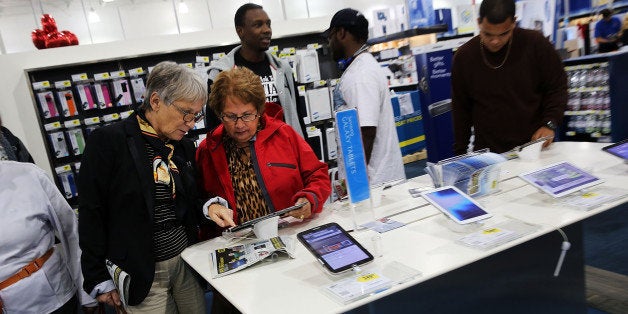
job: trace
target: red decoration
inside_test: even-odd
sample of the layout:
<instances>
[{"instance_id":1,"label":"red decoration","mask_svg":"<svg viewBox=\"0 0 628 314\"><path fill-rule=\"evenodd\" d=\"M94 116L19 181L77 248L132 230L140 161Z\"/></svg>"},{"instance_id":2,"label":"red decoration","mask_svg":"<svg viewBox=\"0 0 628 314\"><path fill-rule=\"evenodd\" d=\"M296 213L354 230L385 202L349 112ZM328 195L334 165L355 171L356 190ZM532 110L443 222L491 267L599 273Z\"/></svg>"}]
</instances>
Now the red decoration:
<instances>
[{"instance_id":1,"label":"red decoration","mask_svg":"<svg viewBox=\"0 0 628 314\"><path fill-rule=\"evenodd\" d=\"M75 34L67 30L59 32L54 18L48 14L43 14L41 18L42 29L36 29L31 32L31 37L34 45L39 49L59 47L73 45L78 45L78 39Z\"/></svg>"}]
</instances>

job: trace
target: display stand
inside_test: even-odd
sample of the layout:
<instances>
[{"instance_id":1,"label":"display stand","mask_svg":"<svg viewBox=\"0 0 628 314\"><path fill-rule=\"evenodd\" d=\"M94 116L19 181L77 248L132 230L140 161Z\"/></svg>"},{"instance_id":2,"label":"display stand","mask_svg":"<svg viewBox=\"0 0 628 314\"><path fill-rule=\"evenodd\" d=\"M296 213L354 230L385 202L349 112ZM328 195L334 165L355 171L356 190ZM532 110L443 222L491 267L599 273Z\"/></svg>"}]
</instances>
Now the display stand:
<instances>
[{"instance_id":1,"label":"display stand","mask_svg":"<svg viewBox=\"0 0 628 314\"><path fill-rule=\"evenodd\" d=\"M437 163L427 163L426 171L431 177L435 187L439 187L451 185L455 186L462 191L470 196L476 197L493 193L499 191L500 162L507 161L505 157L498 154L491 153L486 149L478 151L472 152L462 155L442 160Z\"/></svg>"},{"instance_id":2,"label":"display stand","mask_svg":"<svg viewBox=\"0 0 628 314\"><path fill-rule=\"evenodd\" d=\"M345 276L341 277L332 283L320 287L326 295L338 302L345 305L355 301L386 290L394 286L421 276L421 272L396 261L381 265L374 264L363 268L355 265L352 270Z\"/></svg>"},{"instance_id":3,"label":"display stand","mask_svg":"<svg viewBox=\"0 0 628 314\"><path fill-rule=\"evenodd\" d=\"M618 188L606 187L596 187L594 188L584 189L572 195L565 197L562 201L565 205L577 208L583 210L590 210L602 205L628 196L628 190Z\"/></svg>"},{"instance_id":4,"label":"display stand","mask_svg":"<svg viewBox=\"0 0 628 314\"><path fill-rule=\"evenodd\" d=\"M515 219L511 219L490 227L483 228L475 232L470 233L457 240L458 243L466 246L482 250L488 250L534 232L540 228L540 226L528 223Z\"/></svg>"}]
</instances>

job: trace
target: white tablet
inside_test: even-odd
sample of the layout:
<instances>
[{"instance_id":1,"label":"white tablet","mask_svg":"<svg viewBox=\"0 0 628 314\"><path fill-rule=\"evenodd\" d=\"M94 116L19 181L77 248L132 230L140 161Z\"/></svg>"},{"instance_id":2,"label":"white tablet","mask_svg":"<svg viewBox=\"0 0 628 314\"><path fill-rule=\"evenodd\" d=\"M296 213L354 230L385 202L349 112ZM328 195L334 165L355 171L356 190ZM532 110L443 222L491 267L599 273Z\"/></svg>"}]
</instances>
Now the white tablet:
<instances>
[{"instance_id":1,"label":"white tablet","mask_svg":"<svg viewBox=\"0 0 628 314\"><path fill-rule=\"evenodd\" d=\"M540 169L525 173L520 174L519 177L530 184L538 188L544 192L556 198L561 197L586 188L603 183L603 180L584 171L568 162L560 162L543 167Z\"/></svg>"},{"instance_id":2,"label":"white tablet","mask_svg":"<svg viewBox=\"0 0 628 314\"><path fill-rule=\"evenodd\" d=\"M454 186L446 186L429 191L421 193L421 196L453 220L460 224L466 224L489 218L493 216L481 207L482 206L470 197L462 192Z\"/></svg>"}]
</instances>

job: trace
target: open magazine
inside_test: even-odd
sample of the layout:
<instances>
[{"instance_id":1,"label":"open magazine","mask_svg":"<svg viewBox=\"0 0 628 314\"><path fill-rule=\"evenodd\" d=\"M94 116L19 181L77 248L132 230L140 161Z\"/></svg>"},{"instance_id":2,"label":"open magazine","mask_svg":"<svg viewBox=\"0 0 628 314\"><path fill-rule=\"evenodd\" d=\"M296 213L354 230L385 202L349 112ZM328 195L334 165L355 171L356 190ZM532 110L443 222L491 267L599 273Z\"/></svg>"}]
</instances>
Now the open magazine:
<instances>
[{"instance_id":1,"label":"open magazine","mask_svg":"<svg viewBox=\"0 0 628 314\"><path fill-rule=\"evenodd\" d=\"M286 253L290 258L294 258L291 246L292 241L288 238L279 236L252 243L238 245L226 248L217 249L209 253L212 261L212 277L215 278L227 275L238 271L254 264L262 260L271 256L276 256L276 253Z\"/></svg>"},{"instance_id":2,"label":"open magazine","mask_svg":"<svg viewBox=\"0 0 628 314\"><path fill-rule=\"evenodd\" d=\"M432 178L435 187L439 187L453 185L465 193L471 196L479 196L489 194L498 190L500 170L500 163L506 161L505 157L501 155L489 152L475 152L441 161L437 163L427 163L426 171Z\"/></svg>"},{"instance_id":3,"label":"open magazine","mask_svg":"<svg viewBox=\"0 0 628 314\"><path fill-rule=\"evenodd\" d=\"M122 304L125 309L128 307L129 290L130 282L131 278L129 274L123 270L117 265L110 261L111 260L105 259L107 269L118 291Z\"/></svg>"}]
</instances>

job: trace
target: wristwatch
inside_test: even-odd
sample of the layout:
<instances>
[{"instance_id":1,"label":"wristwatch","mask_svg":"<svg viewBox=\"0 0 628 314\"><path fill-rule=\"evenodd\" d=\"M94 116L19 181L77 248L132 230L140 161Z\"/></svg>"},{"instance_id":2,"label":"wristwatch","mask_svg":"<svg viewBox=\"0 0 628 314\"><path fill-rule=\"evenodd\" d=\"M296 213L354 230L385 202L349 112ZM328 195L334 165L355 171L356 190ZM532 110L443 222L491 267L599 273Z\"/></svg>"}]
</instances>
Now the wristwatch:
<instances>
[{"instance_id":1,"label":"wristwatch","mask_svg":"<svg viewBox=\"0 0 628 314\"><path fill-rule=\"evenodd\" d=\"M543 126L550 129L550 130L555 131L557 127L557 126L554 122L550 120L551 121L547 121Z\"/></svg>"}]
</instances>

